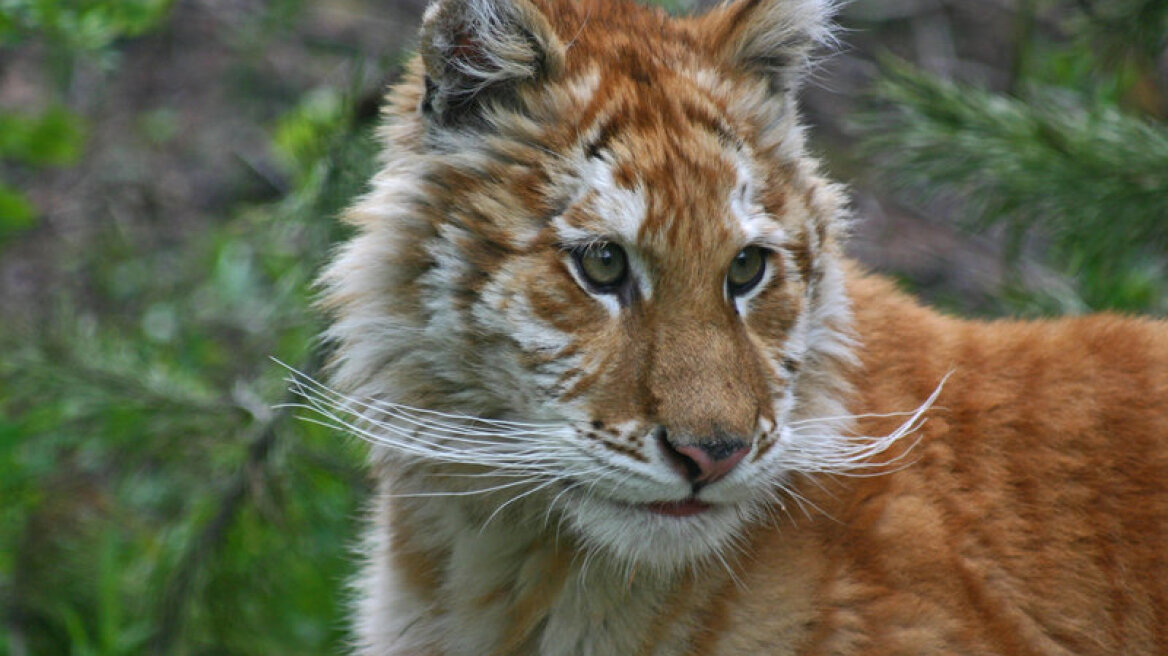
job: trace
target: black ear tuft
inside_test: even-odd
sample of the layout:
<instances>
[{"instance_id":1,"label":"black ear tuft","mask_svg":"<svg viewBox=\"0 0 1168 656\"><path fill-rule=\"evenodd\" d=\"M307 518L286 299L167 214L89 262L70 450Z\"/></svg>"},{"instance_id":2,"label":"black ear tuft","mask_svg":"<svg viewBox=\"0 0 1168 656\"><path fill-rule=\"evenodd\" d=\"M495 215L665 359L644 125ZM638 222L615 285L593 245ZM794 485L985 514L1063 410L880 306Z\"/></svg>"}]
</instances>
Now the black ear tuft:
<instances>
[{"instance_id":1,"label":"black ear tuft","mask_svg":"<svg viewBox=\"0 0 1168 656\"><path fill-rule=\"evenodd\" d=\"M421 52L426 70L426 91L421 110L442 126L464 123L489 100L507 99L518 84L555 74L562 67L564 48L543 14L526 0L437 0L426 12L422 29Z\"/></svg>"}]
</instances>

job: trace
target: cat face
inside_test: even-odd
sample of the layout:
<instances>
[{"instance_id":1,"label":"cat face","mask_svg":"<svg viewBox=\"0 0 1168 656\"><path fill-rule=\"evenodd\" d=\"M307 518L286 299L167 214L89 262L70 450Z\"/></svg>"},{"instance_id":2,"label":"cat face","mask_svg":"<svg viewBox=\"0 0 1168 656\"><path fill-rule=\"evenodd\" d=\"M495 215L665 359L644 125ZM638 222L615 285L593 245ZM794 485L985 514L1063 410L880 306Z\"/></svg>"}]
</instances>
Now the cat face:
<instances>
[{"instance_id":1,"label":"cat face","mask_svg":"<svg viewBox=\"0 0 1168 656\"><path fill-rule=\"evenodd\" d=\"M402 405L357 407L370 437L415 468L469 465L494 484L492 501L558 516L583 541L632 562L668 567L721 553L743 526L774 505L790 475L856 461L876 445L844 441L829 416L842 414L840 371L849 362L848 313L840 269L841 196L804 154L791 95L808 48L823 37L824 2L777 0L731 4L698 19L681 20L627 3L548 3L520 0L445 0L432 6L422 32L422 58L396 93L388 127L386 167L349 217L359 230L324 275L326 305L335 319L329 335L338 346L333 380L347 393ZM414 477L416 485L442 487L451 483Z\"/></svg>"},{"instance_id":2,"label":"cat face","mask_svg":"<svg viewBox=\"0 0 1168 656\"><path fill-rule=\"evenodd\" d=\"M526 387L530 406L524 414L564 423L570 430L565 437L583 457L566 462L565 477L581 485L563 504L578 530L633 556L682 550L706 551L730 534L769 493L781 456L781 429L790 418L798 370L805 356L811 272L799 266L808 248L806 231L778 217L790 215L789 199L759 193L766 175L747 145L735 138L731 126L719 124L716 103L687 80L674 81L679 90L657 77L661 93L617 101L618 110L600 107L576 149L566 201L515 255L506 259L475 300L476 321L511 342L497 367L522 370L507 388ZM625 546L623 536L637 536Z\"/></svg>"}]
</instances>

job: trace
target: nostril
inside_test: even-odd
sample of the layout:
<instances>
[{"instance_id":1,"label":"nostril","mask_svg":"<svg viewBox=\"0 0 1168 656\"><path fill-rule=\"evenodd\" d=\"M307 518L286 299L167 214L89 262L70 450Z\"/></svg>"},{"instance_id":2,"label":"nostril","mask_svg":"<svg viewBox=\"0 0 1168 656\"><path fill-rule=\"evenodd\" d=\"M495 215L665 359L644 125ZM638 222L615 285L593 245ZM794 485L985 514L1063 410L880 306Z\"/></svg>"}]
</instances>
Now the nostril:
<instances>
[{"instance_id":1,"label":"nostril","mask_svg":"<svg viewBox=\"0 0 1168 656\"><path fill-rule=\"evenodd\" d=\"M675 447L678 452L696 462L700 469L700 475L693 481L701 483L711 483L724 477L742 460L749 450L747 446L741 441L734 440L730 441L712 441L700 442L694 446L683 446Z\"/></svg>"},{"instance_id":2,"label":"nostril","mask_svg":"<svg viewBox=\"0 0 1168 656\"><path fill-rule=\"evenodd\" d=\"M664 428L658 428L657 437L663 453L671 466L688 481L699 483L711 483L727 475L749 451L749 447L740 440L721 439L701 441L693 445L687 444L678 445L671 441Z\"/></svg>"},{"instance_id":3,"label":"nostril","mask_svg":"<svg viewBox=\"0 0 1168 656\"><path fill-rule=\"evenodd\" d=\"M697 481L702 475L702 467L690 457L678 451L669 440L666 429L662 427L656 431L657 440L661 450L670 466L688 481Z\"/></svg>"}]
</instances>

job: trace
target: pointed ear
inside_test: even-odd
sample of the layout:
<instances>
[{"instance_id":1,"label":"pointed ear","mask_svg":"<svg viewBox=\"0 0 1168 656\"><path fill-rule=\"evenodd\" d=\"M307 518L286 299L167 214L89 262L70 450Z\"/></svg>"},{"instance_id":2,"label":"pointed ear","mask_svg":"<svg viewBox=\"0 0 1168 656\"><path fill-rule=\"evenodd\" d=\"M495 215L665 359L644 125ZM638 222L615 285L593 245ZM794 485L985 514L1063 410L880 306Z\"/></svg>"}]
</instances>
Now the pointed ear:
<instances>
[{"instance_id":1,"label":"pointed ear","mask_svg":"<svg viewBox=\"0 0 1168 656\"><path fill-rule=\"evenodd\" d=\"M725 5L708 15L710 33L721 57L736 67L765 76L776 93L788 93L797 89L807 70L812 52L816 46L833 41L830 20L837 5L836 0L738 0Z\"/></svg>"},{"instance_id":2,"label":"pointed ear","mask_svg":"<svg viewBox=\"0 0 1168 656\"><path fill-rule=\"evenodd\" d=\"M425 13L421 35L421 53L426 71L426 90L421 110L442 125L458 124L475 115L485 102L513 97L518 84L556 74L563 66L564 48L545 16L527 0L436 0Z\"/></svg>"}]
</instances>

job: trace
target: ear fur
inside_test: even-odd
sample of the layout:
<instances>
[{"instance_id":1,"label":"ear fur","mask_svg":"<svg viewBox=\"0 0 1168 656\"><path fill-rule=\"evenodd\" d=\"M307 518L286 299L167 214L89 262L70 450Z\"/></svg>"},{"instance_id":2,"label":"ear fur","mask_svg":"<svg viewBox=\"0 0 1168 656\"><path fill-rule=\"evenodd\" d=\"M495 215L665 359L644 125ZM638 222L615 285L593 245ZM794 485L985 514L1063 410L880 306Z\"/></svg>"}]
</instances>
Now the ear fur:
<instances>
[{"instance_id":1,"label":"ear fur","mask_svg":"<svg viewBox=\"0 0 1168 656\"><path fill-rule=\"evenodd\" d=\"M809 65L811 54L815 47L833 41L830 20L837 5L836 0L737 0L713 12L708 18L714 22L713 35L722 57L737 67L765 76L776 93L788 93L797 89Z\"/></svg>"},{"instance_id":2,"label":"ear fur","mask_svg":"<svg viewBox=\"0 0 1168 656\"><path fill-rule=\"evenodd\" d=\"M426 91L421 110L443 125L458 123L475 114L488 99L504 98L519 83L555 74L563 66L564 48L544 15L527 0L435 0L425 13L421 35L421 53L426 71Z\"/></svg>"}]
</instances>

